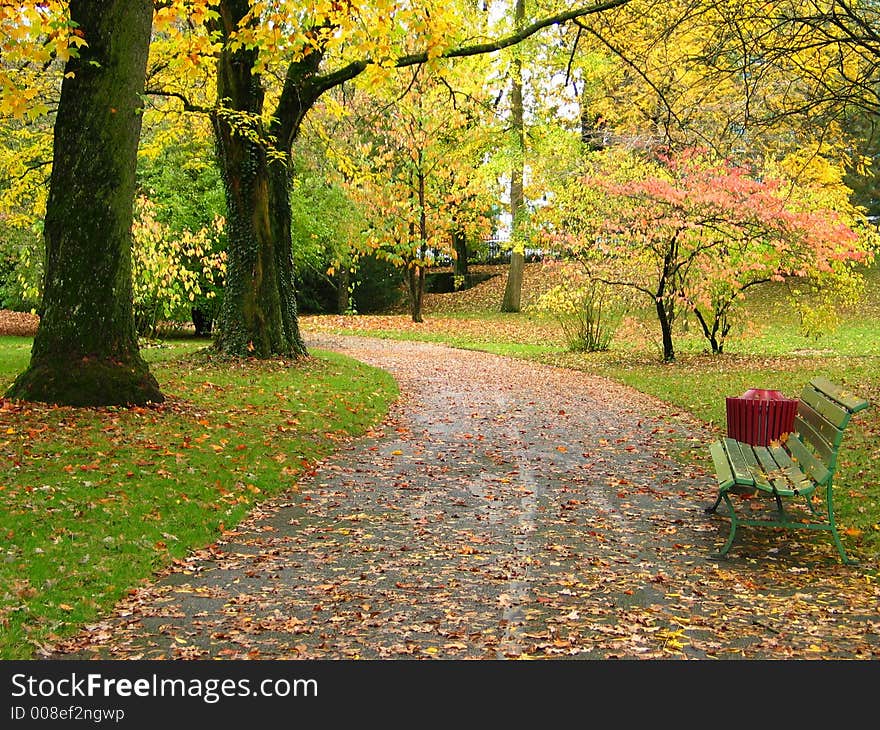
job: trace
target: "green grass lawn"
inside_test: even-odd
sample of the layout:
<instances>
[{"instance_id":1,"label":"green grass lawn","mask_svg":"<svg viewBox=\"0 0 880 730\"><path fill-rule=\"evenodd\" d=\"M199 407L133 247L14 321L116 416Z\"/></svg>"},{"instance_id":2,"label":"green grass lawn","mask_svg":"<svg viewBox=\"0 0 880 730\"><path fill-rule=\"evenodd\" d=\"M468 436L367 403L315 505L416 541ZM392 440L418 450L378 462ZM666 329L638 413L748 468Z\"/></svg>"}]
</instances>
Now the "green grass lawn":
<instances>
[{"instance_id":1,"label":"green grass lawn","mask_svg":"<svg viewBox=\"0 0 880 730\"><path fill-rule=\"evenodd\" d=\"M333 353L317 351L301 363L269 362L219 363L206 354L204 341L178 340L146 346L143 352L169 401L158 408L76 409L0 401L0 536L0 659L29 658L39 648L95 619L144 579L194 548L207 545L236 524L254 503L295 487L297 480L315 461L333 451L340 441L362 433L385 414L398 389L389 374ZM31 339L4 336L0 340L0 388L5 389L28 362Z\"/></svg>"},{"instance_id":2,"label":"green grass lawn","mask_svg":"<svg viewBox=\"0 0 880 730\"><path fill-rule=\"evenodd\" d=\"M861 302L840 311L838 324L816 338L803 334L796 311L787 299L784 285L771 284L751 291L723 355L710 355L693 322L680 321L676 333L677 362L667 365L660 361L658 327L650 311L635 313L619 331L608 353L567 353L559 328L551 320L525 309L521 314L500 314L497 286L493 298L470 295L471 311L440 302L441 295L434 295L435 313L428 312L422 325L415 325L405 317L305 317L304 330L431 341L555 364L607 377L659 398L669 406L668 411L684 411L710 425L719 435L726 431L725 395L736 396L753 387L779 390L795 398L810 378L822 374L871 402L871 407L856 416L843 441L836 479L835 503L839 526L845 533L847 548L857 557L880 558L880 401L880 267L866 271L866 296ZM683 447L680 458L696 460L711 471L708 444Z\"/></svg>"}]
</instances>

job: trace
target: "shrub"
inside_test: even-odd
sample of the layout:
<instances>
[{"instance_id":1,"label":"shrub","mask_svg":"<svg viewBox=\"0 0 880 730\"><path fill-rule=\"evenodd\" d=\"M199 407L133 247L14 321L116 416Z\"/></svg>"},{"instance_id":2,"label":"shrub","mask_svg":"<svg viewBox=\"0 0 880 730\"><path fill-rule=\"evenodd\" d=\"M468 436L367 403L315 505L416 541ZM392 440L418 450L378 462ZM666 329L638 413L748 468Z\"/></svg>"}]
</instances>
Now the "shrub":
<instances>
[{"instance_id":1,"label":"shrub","mask_svg":"<svg viewBox=\"0 0 880 730\"><path fill-rule=\"evenodd\" d=\"M132 261L133 301L138 334L153 335L162 319L188 323L197 300L202 297L213 298L214 292L209 287L225 272L225 252L214 253L212 242L222 231L223 219L216 219L211 229L203 229L195 233L185 230L179 234L172 231L156 218L153 204L147 198L139 198L136 205L136 215L132 230L133 236Z\"/></svg>"},{"instance_id":2,"label":"shrub","mask_svg":"<svg viewBox=\"0 0 880 730\"><path fill-rule=\"evenodd\" d=\"M575 352L607 351L626 310L625 304L611 287L600 282L587 279L570 270L563 273L563 283L552 288L540 297L536 305L537 310L554 316L561 326L568 349Z\"/></svg>"}]
</instances>

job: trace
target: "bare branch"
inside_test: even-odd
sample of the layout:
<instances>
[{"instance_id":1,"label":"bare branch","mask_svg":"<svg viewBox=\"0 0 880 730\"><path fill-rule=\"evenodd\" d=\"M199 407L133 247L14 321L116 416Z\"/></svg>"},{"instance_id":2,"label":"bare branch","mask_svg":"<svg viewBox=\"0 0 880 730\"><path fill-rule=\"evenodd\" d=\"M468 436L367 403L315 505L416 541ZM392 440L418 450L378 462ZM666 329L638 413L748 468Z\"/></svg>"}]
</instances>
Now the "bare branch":
<instances>
[{"instance_id":1,"label":"bare branch","mask_svg":"<svg viewBox=\"0 0 880 730\"><path fill-rule=\"evenodd\" d=\"M182 93L160 89L146 89L145 94L152 96L171 98L175 98L182 102L184 112L200 113L205 114L212 114L215 108L198 105L193 103Z\"/></svg>"}]
</instances>

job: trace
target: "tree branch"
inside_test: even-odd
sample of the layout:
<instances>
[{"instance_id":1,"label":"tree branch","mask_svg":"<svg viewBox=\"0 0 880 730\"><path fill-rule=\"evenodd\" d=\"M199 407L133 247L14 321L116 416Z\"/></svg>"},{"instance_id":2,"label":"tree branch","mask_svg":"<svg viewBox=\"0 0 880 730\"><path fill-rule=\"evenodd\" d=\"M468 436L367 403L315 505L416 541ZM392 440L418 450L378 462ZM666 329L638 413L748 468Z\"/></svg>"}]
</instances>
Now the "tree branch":
<instances>
[{"instance_id":1,"label":"tree branch","mask_svg":"<svg viewBox=\"0 0 880 730\"><path fill-rule=\"evenodd\" d=\"M462 58L496 52L518 44L545 29L570 22L587 16L607 11L627 4L630 0L606 0L593 6L576 8L537 20L515 32L501 38L481 43L450 49L440 54L439 58ZM379 62L374 59L366 59L353 62L333 72L316 78L315 83L323 92L360 75L368 66ZM397 57L392 64L399 68L426 63L430 58L427 51Z\"/></svg>"},{"instance_id":2,"label":"tree branch","mask_svg":"<svg viewBox=\"0 0 880 730\"><path fill-rule=\"evenodd\" d=\"M168 98L175 98L181 101L183 105L183 111L197 113L210 114L215 110L212 108L194 104L182 93L159 89L146 89L145 94L152 96L156 96Z\"/></svg>"}]
</instances>

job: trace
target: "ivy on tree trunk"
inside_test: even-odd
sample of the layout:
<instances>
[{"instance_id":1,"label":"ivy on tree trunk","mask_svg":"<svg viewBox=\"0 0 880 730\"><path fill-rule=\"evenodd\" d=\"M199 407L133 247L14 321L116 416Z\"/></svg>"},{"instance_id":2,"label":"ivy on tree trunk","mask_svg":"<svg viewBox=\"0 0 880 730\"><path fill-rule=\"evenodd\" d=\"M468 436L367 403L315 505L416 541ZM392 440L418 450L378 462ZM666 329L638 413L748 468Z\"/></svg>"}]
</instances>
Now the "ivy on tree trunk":
<instances>
[{"instance_id":1,"label":"ivy on tree trunk","mask_svg":"<svg viewBox=\"0 0 880 730\"><path fill-rule=\"evenodd\" d=\"M306 356L307 351L299 329L295 287L291 227L289 163L292 147L304 116L327 86L318 84L314 77L323 55L317 51L288 66L281 96L267 126L263 119L265 93L260 75L255 72L258 51L250 48L230 49L226 43L218 58L218 108L213 115L215 145L226 197L228 242L226 284L215 344L222 353L239 357ZM250 12L250 0L221 0L217 27L226 40L233 34Z\"/></svg>"},{"instance_id":2,"label":"ivy on tree trunk","mask_svg":"<svg viewBox=\"0 0 880 730\"><path fill-rule=\"evenodd\" d=\"M40 322L33 345L29 367L16 380L7 394L11 398L76 406L129 405L163 401L159 387L139 352L132 305L131 262L131 235L137 151L142 119L142 101L153 11L151 0L70 0L70 13L88 45L67 61L54 130L53 163L44 227L46 254Z\"/></svg>"}]
</instances>

